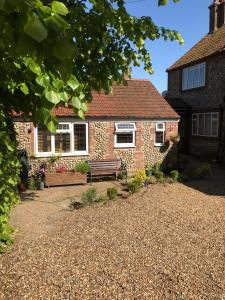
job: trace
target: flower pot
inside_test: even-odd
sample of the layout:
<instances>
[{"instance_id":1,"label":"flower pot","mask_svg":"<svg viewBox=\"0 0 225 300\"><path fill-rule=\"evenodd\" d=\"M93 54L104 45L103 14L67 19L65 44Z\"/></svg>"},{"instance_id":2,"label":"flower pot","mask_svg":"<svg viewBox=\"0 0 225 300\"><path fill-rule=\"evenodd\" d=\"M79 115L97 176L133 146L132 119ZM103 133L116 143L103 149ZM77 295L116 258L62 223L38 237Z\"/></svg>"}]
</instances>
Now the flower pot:
<instances>
[{"instance_id":1,"label":"flower pot","mask_svg":"<svg viewBox=\"0 0 225 300\"><path fill-rule=\"evenodd\" d=\"M44 182L41 180L35 180L35 183L37 190L44 190Z\"/></svg>"},{"instance_id":2,"label":"flower pot","mask_svg":"<svg viewBox=\"0 0 225 300\"><path fill-rule=\"evenodd\" d=\"M79 172L65 172L61 173L46 173L45 176L45 183L47 187L54 186L72 185L79 184L86 184L87 182L87 175Z\"/></svg>"}]
</instances>

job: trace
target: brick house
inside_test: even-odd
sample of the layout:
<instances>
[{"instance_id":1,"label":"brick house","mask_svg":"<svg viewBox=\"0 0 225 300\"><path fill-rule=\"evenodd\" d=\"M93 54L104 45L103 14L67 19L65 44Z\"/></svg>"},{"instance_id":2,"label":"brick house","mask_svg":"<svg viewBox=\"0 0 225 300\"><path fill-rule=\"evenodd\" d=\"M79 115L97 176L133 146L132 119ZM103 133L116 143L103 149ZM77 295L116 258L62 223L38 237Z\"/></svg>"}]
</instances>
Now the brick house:
<instances>
[{"instance_id":1,"label":"brick house","mask_svg":"<svg viewBox=\"0 0 225 300\"><path fill-rule=\"evenodd\" d=\"M225 103L225 0L214 0L212 4L209 8L210 12L210 28L209 33L205 36L183 56L171 66L167 69L168 75L168 92L166 97L168 102L181 117L179 128L183 149L197 155L204 155L221 159L224 155L225 121L224 105Z\"/></svg>"},{"instance_id":2,"label":"brick house","mask_svg":"<svg viewBox=\"0 0 225 300\"><path fill-rule=\"evenodd\" d=\"M35 127L31 122L25 122L19 117L15 118L15 127L19 144L19 148L28 150L31 165L34 170L38 168L42 162L49 163L52 157L56 155L57 159L54 164L55 169L62 165L69 170L74 168L75 164L78 160L101 159L121 158L126 163L128 170L133 171L138 168L142 168L149 163L154 163L164 159L172 147L172 143L167 141L171 138L169 137L178 135L178 127L179 117L176 112L172 109L151 83L147 80L129 79L126 86L113 84L113 93L110 95L101 94L94 92L92 102L86 115L85 122L74 115L72 108L59 107L55 109L55 113L58 117L59 121L58 127L55 135L47 131L40 126Z\"/></svg>"}]
</instances>

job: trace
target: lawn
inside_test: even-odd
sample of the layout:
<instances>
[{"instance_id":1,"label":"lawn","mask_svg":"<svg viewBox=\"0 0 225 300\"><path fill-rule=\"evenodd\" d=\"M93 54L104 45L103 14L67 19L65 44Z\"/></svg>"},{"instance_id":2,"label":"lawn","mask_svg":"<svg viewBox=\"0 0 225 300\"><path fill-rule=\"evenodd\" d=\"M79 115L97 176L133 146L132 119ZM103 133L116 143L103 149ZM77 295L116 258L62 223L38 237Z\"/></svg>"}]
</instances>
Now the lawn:
<instances>
[{"instance_id":1,"label":"lawn","mask_svg":"<svg viewBox=\"0 0 225 300\"><path fill-rule=\"evenodd\" d=\"M72 197L77 197L84 187L51 188L42 192L32 195L16 208L12 215L11 223L21 230L16 235L15 244L4 254L0 258L0 299L46 299L94 299L130 299L155 299L208 299L215 299L222 300L225 295L225 242L225 209L224 170L216 170L211 179L185 185L179 183L162 185L158 184L143 190L127 199L121 199L109 202L105 205L99 204L72 211L67 210L68 200ZM99 192L108 185L113 185L117 183L96 183ZM33 200L28 199L33 196Z\"/></svg>"}]
</instances>

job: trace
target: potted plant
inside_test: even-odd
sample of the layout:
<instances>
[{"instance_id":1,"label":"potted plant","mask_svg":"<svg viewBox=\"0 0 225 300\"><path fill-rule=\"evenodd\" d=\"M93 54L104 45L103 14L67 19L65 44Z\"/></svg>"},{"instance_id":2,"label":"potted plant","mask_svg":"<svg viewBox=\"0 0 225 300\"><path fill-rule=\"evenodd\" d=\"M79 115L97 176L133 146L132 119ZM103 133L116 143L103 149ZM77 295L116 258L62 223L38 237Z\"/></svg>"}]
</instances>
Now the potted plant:
<instances>
[{"instance_id":1,"label":"potted plant","mask_svg":"<svg viewBox=\"0 0 225 300\"><path fill-rule=\"evenodd\" d=\"M34 174L33 176L35 181L35 185L37 190L43 190L44 188L44 173L39 170L39 171Z\"/></svg>"},{"instance_id":2,"label":"potted plant","mask_svg":"<svg viewBox=\"0 0 225 300\"><path fill-rule=\"evenodd\" d=\"M78 162L72 171L67 170L66 167L62 166L58 167L55 171L56 172L46 172L45 175L45 183L47 187L54 186L70 185L75 184L86 184L87 182L87 173L89 170L89 165L85 162Z\"/></svg>"},{"instance_id":3,"label":"potted plant","mask_svg":"<svg viewBox=\"0 0 225 300\"><path fill-rule=\"evenodd\" d=\"M88 163L84 161L78 161L75 166L74 171L77 172L81 173L86 174L90 171L90 167Z\"/></svg>"}]
</instances>

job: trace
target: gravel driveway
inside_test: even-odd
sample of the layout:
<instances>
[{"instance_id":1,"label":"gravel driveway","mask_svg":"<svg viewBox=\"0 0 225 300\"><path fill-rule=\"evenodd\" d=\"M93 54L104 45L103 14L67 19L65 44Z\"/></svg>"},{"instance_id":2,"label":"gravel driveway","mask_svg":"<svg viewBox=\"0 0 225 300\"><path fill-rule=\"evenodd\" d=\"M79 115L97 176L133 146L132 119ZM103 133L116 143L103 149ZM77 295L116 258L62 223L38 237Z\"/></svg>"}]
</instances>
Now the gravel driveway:
<instances>
[{"instance_id":1,"label":"gravel driveway","mask_svg":"<svg viewBox=\"0 0 225 300\"><path fill-rule=\"evenodd\" d=\"M21 237L22 231L17 237L14 246L0 258L0 299L14 300L27 299L33 300L40 299L50 300L73 299L91 300L102 299L140 300L151 299L194 299L198 300L225 299L225 209L224 184L225 180L224 171L219 171L219 175L215 176L209 181L198 182L196 186L187 186L178 183L171 185L155 185L128 199L114 201L104 205L97 205L70 212L62 209L55 211L45 221L45 225L50 229L34 234L38 227L31 222L36 210L29 209L31 216L21 212L21 216L26 215L32 234L29 238ZM27 201L19 209L26 212L26 205L32 205L32 201Z\"/></svg>"}]
</instances>

